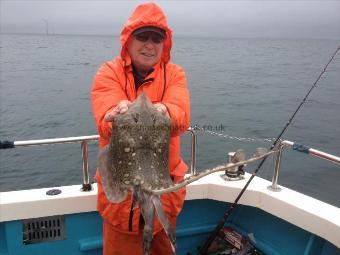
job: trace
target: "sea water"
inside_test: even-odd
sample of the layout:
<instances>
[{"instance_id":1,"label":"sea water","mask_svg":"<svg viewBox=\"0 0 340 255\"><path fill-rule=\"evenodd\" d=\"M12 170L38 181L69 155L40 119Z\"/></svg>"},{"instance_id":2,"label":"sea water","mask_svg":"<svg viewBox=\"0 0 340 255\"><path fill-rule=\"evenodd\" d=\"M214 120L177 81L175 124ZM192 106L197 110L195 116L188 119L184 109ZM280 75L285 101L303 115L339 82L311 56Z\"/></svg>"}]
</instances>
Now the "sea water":
<instances>
[{"instance_id":1,"label":"sea water","mask_svg":"<svg viewBox=\"0 0 340 255\"><path fill-rule=\"evenodd\" d=\"M212 135L208 132L198 132L197 167L198 171L226 162L228 152L243 148L250 157L257 147L270 147L272 143L263 139L277 137L340 43L335 40L204 38L174 38L172 61L185 69L191 99L191 124L222 135ZM0 140L25 140L90 135L97 134L91 110L90 92L95 74L102 63L111 60L120 53L119 37L110 36L32 35L7 35L1 34L0 86ZM22 147L0 151L0 191L78 184L82 182L82 166L80 144L60 144L29 147ZM340 156L340 57L338 54L283 136L284 139L293 141ZM280 184L340 207L340 166L301 153L284 150L279 180ZM89 148L89 164L91 181L96 167L97 143L91 142ZM190 135L184 133L182 141L182 153L186 162L190 164ZM258 174L270 181L275 161L270 157ZM246 171L251 172L256 168L256 163L246 167ZM239 138L257 138L252 141Z\"/></svg>"}]
</instances>

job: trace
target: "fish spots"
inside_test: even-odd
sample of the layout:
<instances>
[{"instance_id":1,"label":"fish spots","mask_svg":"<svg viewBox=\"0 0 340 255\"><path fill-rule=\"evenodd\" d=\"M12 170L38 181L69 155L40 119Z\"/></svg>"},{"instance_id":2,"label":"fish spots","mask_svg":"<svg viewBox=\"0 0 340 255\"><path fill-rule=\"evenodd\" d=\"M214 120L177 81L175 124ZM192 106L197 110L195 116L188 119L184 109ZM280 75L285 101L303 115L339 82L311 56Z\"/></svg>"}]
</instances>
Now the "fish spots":
<instances>
[{"instance_id":1,"label":"fish spots","mask_svg":"<svg viewBox=\"0 0 340 255\"><path fill-rule=\"evenodd\" d=\"M140 176L138 175L137 174L134 180L134 185L138 185L142 184L142 181Z\"/></svg>"},{"instance_id":2,"label":"fish spots","mask_svg":"<svg viewBox=\"0 0 340 255\"><path fill-rule=\"evenodd\" d=\"M122 161L119 161L118 164L122 164Z\"/></svg>"},{"instance_id":3,"label":"fish spots","mask_svg":"<svg viewBox=\"0 0 340 255\"><path fill-rule=\"evenodd\" d=\"M141 136L139 136L139 139L142 140L144 138Z\"/></svg>"},{"instance_id":4,"label":"fish spots","mask_svg":"<svg viewBox=\"0 0 340 255\"><path fill-rule=\"evenodd\" d=\"M127 148L124 148L124 150L126 153L130 152L130 148L129 147L125 147Z\"/></svg>"},{"instance_id":5,"label":"fish spots","mask_svg":"<svg viewBox=\"0 0 340 255\"><path fill-rule=\"evenodd\" d=\"M159 147L157 151L160 153L162 152L162 151Z\"/></svg>"},{"instance_id":6,"label":"fish spots","mask_svg":"<svg viewBox=\"0 0 340 255\"><path fill-rule=\"evenodd\" d=\"M129 173L126 173L122 176L124 176L124 182L123 180L124 184L129 185L130 183L130 182L127 178L131 175Z\"/></svg>"},{"instance_id":7,"label":"fish spots","mask_svg":"<svg viewBox=\"0 0 340 255\"><path fill-rule=\"evenodd\" d=\"M128 165L132 165L132 162L128 162Z\"/></svg>"},{"instance_id":8,"label":"fish spots","mask_svg":"<svg viewBox=\"0 0 340 255\"><path fill-rule=\"evenodd\" d=\"M156 157L158 155L156 153L152 153L154 154L152 155Z\"/></svg>"},{"instance_id":9,"label":"fish spots","mask_svg":"<svg viewBox=\"0 0 340 255\"><path fill-rule=\"evenodd\" d=\"M134 157L135 157L136 153L132 153L131 156Z\"/></svg>"}]
</instances>

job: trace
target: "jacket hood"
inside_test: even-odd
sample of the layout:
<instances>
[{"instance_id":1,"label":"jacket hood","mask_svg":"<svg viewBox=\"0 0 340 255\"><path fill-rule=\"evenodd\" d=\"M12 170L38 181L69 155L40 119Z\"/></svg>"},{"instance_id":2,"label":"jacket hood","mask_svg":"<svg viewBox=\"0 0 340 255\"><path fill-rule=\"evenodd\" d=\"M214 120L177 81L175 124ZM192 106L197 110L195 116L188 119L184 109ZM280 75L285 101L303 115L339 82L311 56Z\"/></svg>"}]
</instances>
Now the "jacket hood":
<instances>
[{"instance_id":1,"label":"jacket hood","mask_svg":"<svg viewBox=\"0 0 340 255\"><path fill-rule=\"evenodd\" d=\"M170 53L172 45L172 31L168 26L166 17L163 11L157 4L153 3L146 3L138 5L134 11L125 24L121 32L120 38L121 44L121 56L123 60L131 59L128 55L127 48L127 42L133 31L139 28L147 26L153 26L158 27L162 29L166 32L166 38L163 43L163 51L162 55L161 60L165 63L169 62L170 58Z\"/></svg>"}]
</instances>

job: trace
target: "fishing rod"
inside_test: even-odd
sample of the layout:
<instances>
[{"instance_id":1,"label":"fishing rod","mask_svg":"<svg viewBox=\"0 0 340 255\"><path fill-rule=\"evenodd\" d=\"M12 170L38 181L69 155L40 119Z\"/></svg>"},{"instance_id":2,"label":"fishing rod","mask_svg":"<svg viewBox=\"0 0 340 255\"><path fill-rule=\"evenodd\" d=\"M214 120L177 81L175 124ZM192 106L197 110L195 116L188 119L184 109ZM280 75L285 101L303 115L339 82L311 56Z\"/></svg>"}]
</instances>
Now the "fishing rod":
<instances>
[{"instance_id":1,"label":"fishing rod","mask_svg":"<svg viewBox=\"0 0 340 255\"><path fill-rule=\"evenodd\" d=\"M264 163L268 156L265 156L261 161L237 197L226 212L211 234L205 242L199 252L202 255L206 255L209 248L212 243L216 237L227 221L229 217L238 203L238 202L246 190L249 185L260 169ZM312 91L316 86L319 81L325 72L328 66L333 60L340 48L340 44L332 55L330 59L313 84L305 96L302 100L299 105L286 124L269 149L271 150L275 147L280 140L282 136L292 122L294 118Z\"/></svg>"}]
</instances>

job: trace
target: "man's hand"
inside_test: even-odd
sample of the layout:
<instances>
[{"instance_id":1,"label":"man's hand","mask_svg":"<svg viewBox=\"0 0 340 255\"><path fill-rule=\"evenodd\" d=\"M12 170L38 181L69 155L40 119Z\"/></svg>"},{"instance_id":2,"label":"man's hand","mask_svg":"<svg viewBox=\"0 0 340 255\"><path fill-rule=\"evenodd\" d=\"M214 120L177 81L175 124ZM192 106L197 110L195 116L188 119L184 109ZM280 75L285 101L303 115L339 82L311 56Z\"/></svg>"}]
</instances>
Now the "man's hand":
<instances>
[{"instance_id":1,"label":"man's hand","mask_svg":"<svg viewBox=\"0 0 340 255\"><path fill-rule=\"evenodd\" d=\"M114 117L119 114L125 113L128 109L132 103L131 101L127 100L123 100L119 102L116 107L111 110L112 111L107 112L104 118L106 122L110 122L113 121Z\"/></svg>"},{"instance_id":2,"label":"man's hand","mask_svg":"<svg viewBox=\"0 0 340 255\"><path fill-rule=\"evenodd\" d=\"M167 109L165 105L161 103L158 103L154 104L154 106L157 110L158 112L163 113L161 114L168 116L166 117L170 118L170 116Z\"/></svg>"}]
</instances>

